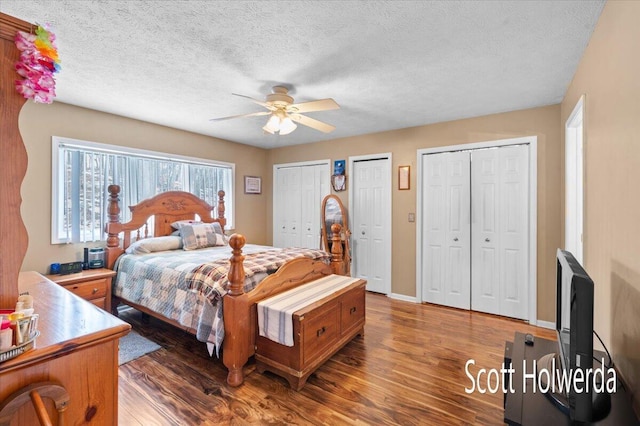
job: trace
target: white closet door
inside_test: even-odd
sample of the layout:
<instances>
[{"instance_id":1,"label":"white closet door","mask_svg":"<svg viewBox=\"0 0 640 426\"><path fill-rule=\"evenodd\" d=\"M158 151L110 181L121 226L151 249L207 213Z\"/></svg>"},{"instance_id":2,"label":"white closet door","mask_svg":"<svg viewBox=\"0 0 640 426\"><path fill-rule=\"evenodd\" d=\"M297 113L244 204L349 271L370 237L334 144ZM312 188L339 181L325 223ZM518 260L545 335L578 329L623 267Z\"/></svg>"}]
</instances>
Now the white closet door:
<instances>
[{"instance_id":1,"label":"white closet door","mask_svg":"<svg viewBox=\"0 0 640 426\"><path fill-rule=\"evenodd\" d=\"M307 248L320 248L321 208L321 204L324 197L330 193L329 184L330 180L329 175L329 168L324 165L309 166L301 167L301 182L302 186L301 191L301 240L299 246Z\"/></svg>"},{"instance_id":2,"label":"white closet door","mask_svg":"<svg viewBox=\"0 0 640 426\"><path fill-rule=\"evenodd\" d=\"M273 246L278 247L296 247L319 248L320 244L320 234L321 218L320 214L322 199L330 193L329 164L320 164L318 165L306 165L275 168L274 189Z\"/></svg>"},{"instance_id":3,"label":"white closet door","mask_svg":"<svg viewBox=\"0 0 640 426\"><path fill-rule=\"evenodd\" d=\"M390 290L390 253L391 241L387 241L388 229L390 222L387 212L382 206L390 206L389 180L390 176L390 160L386 158L377 160L357 161L353 163L353 182L354 200L352 233L353 249L353 276L367 280L367 290L387 294Z\"/></svg>"},{"instance_id":4,"label":"white closet door","mask_svg":"<svg viewBox=\"0 0 640 426\"><path fill-rule=\"evenodd\" d=\"M470 308L470 170L468 151L423 155L423 190L425 194L422 207L424 228L422 269L423 297L425 301L466 309Z\"/></svg>"},{"instance_id":5,"label":"white closet door","mask_svg":"<svg viewBox=\"0 0 640 426\"><path fill-rule=\"evenodd\" d=\"M528 146L520 145L493 149L479 150L471 152L472 208L472 266L471 271L472 293L471 307L474 310L524 319L528 319L528 205L529 193Z\"/></svg>"},{"instance_id":6,"label":"white closet door","mask_svg":"<svg viewBox=\"0 0 640 426\"><path fill-rule=\"evenodd\" d=\"M300 205L301 195L301 178L302 170L298 167L294 167L286 171L288 181L285 198L284 209L284 213L286 226L286 230L284 244L285 247L296 247L300 245L301 215ZM297 205L297 209L292 207Z\"/></svg>"},{"instance_id":7,"label":"white closet door","mask_svg":"<svg viewBox=\"0 0 640 426\"><path fill-rule=\"evenodd\" d=\"M301 218L300 240L296 246L311 248L317 248L317 227L320 222L319 212L320 208L317 204L316 200L319 194L317 187L316 172L320 166L310 166L301 168L301 198L300 202ZM287 208L294 208L291 204Z\"/></svg>"}]
</instances>

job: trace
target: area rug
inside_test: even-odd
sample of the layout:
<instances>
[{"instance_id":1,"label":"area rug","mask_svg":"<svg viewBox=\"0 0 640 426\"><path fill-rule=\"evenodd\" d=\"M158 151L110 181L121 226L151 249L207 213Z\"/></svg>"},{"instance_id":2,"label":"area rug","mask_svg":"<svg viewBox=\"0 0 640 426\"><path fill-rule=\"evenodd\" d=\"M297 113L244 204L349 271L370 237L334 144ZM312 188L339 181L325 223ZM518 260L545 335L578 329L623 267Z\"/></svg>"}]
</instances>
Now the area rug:
<instances>
[{"instance_id":1,"label":"area rug","mask_svg":"<svg viewBox=\"0 0 640 426\"><path fill-rule=\"evenodd\" d=\"M119 365L122 365L144 355L155 351L161 348L161 346L132 330L125 336L120 339L119 346Z\"/></svg>"}]
</instances>

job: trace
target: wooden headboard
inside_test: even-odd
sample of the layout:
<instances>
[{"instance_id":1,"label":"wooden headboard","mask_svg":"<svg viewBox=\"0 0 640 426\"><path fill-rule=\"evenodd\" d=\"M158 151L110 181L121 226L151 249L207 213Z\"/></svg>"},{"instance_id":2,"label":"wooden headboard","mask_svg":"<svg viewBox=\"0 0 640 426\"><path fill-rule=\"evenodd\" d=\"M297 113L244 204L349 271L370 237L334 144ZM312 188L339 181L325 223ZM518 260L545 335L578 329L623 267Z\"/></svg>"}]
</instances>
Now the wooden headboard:
<instances>
[{"instance_id":1,"label":"wooden headboard","mask_svg":"<svg viewBox=\"0 0 640 426\"><path fill-rule=\"evenodd\" d=\"M217 222L224 228L226 222L224 200L225 191L218 191L217 217L213 218L211 214L214 208L203 200L190 193L181 191L170 191L162 193L129 207L131 214L131 220L125 223L120 222L120 209L119 201L120 185L110 185L108 189L109 194L108 219L105 229L108 235L107 242L107 267L112 268L117 258L131 243L131 234L135 231L137 239L148 237L147 225L149 218L154 217L154 223L153 236L163 236L170 235L174 230L171 225L174 221L185 220L194 220L197 216L201 221L210 223Z\"/></svg>"}]
</instances>

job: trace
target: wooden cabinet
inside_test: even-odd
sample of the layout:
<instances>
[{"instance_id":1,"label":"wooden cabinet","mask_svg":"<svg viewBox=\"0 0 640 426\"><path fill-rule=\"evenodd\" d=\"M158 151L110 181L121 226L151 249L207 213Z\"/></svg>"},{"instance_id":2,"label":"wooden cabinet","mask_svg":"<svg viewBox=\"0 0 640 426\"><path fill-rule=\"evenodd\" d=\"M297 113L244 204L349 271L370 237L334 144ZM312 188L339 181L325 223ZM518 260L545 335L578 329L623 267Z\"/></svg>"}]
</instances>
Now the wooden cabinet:
<instances>
[{"instance_id":1,"label":"wooden cabinet","mask_svg":"<svg viewBox=\"0 0 640 426\"><path fill-rule=\"evenodd\" d=\"M4 401L12 394L33 383L46 382L56 382L63 386L69 395L68 407L63 413L64 424L118 425L118 339L129 333L130 325L69 292L34 272L21 272L19 278L19 290L33 295L35 312L39 315L38 327L40 334L36 342L36 348L0 364L0 401ZM11 426L39 424L32 403L26 402L12 417ZM56 425L53 405L46 397L44 401L50 416Z\"/></svg>"},{"instance_id":2,"label":"wooden cabinet","mask_svg":"<svg viewBox=\"0 0 640 426\"><path fill-rule=\"evenodd\" d=\"M286 378L293 389L300 390L314 371L356 336L364 334L365 316L365 291L366 281L358 280L347 287L301 309L293 314L294 346L290 347L278 343L261 336L256 336L256 368L259 372L270 371Z\"/></svg>"},{"instance_id":3,"label":"wooden cabinet","mask_svg":"<svg viewBox=\"0 0 640 426\"><path fill-rule=\"evenodd\" d=\"M86 300L103 309L110 313L111 309L111 297L112 279L115 275L115 271L101 268L99 269L90 269L77 273L65 275L47 275L46 277Z\"/></svg>"}]
</instances>

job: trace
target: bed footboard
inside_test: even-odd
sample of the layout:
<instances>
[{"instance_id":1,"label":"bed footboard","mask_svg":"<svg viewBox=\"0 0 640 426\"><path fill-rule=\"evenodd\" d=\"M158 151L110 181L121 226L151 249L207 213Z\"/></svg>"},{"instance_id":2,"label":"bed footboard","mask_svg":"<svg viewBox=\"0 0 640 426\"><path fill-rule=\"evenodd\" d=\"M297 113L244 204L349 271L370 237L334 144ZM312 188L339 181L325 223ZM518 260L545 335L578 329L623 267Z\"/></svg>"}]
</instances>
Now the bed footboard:
<instances>
[{"instance_id":1,"label":"bed footboard","mask_svg":"<svg viewBox=\"0 0 640 426\"><path fill-rule=\"evenodd\" d=\"M223 363L228 369L227 383L232 386L238 386L243 383L244 378L243 367L255 351L255 340L257 332L257 315L256 304L262 300L297 286L314 280L332 273L332 268L324 262L307 258L299 258L289 261L276 272L263 280L249 293L244 293L243 289L245 276L243 265L244 257L241 250L246 241L244 236L235 234L230 237L229 243L233 250L228 277L230 284L229 291L225 297L223 310L225 329L225 337L223 343Z\"/></svg>"}]
</instances>

